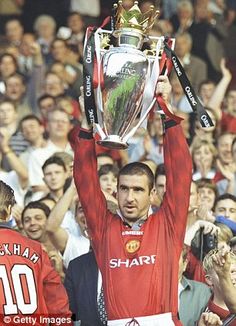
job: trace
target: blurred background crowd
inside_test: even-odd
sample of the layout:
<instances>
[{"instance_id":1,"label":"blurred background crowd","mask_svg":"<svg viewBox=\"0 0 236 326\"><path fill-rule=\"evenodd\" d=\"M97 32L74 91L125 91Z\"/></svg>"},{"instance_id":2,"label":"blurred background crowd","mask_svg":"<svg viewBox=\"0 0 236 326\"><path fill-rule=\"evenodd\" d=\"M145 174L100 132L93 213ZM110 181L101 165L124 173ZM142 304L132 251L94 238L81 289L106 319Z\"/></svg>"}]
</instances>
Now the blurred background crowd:
<instances>
[{"instance_id":1,"label":"blurred background crowd","mask_svg":"<svg viewBox=\"0 0 236 326\"><path fill-rule=\"evenodd\" d=\"M87 25L100 26L104 18L111 13L113 2L108 0L0 0L0 178L14 189L16 200L10 224L28 237L41 242L62 278L71 260L89 251L89 243L85 218L77 196L72 177L73 151L69 141L74 126L80 124L84 115L79 98L81 94L83 62L83 44ZM185 243L188 247L187 254L183 256L182 268L180 278L185 292L189 279L207 283L213 292L206 286L199 306L193 306L194 314L200 316L207 306L212 311L217 311L223 321L229 313L219 291L214 292L216 287L209 256L203 267L202 262L206 254L212 249L231 247L232 253L236 251L236 0L163 0L160 4L160 16L150 32L154 36L170 36L176 39L175 50L195 90L214 122L214 127L202 129L191 110L183 91L174 72L170 76L172 87L172 105L176 114L184 118L182 125L191 153L194 167ZM119 168L128 162L141 161L149 165L155 175L157 195L153 207L158 210L165 192L165 171L163 163L163 136L161 116L155 113L148 121L147 130L139 129L131 139L128 151L109 150L97 145L98 164L100 183L112 211L116 210L116 179ZM146 12L155 1L142 0L139 4L142 11ZM123 0L123 6L128 10L133 4L133 0ZM186 316L182 316L184 325L194 325ZM236 261L234 257L233 281L236 285Z\"/></svg>"}]
</instances>

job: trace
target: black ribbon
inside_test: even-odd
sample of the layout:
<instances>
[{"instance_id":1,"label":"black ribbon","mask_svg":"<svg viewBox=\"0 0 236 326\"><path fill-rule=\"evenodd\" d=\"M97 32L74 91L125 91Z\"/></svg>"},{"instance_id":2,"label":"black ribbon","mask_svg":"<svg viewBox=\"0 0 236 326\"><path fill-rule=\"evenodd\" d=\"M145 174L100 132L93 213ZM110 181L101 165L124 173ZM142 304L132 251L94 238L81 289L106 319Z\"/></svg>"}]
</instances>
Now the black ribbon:
<instances>
[{"instance_id":1,"label":"black ribbon","mask_svg":"<svg viewBox=\"0 0 236 326\"><path fill-rule=\"evenodd\" d=\"M214 125L210 117L206 111L198 97L195 92L185 72L183 67L180 62L174 51L168 46L167 41L165 41L165 43L164 50L166 54L168 59L171 60L172 64L174 68L181 85L189 103L192 109L197 115L199 120L202 127L210 127L214 126Z\"/></svg>"},{"instance_id":2,"label":"black ribbon","mask_svg":"<svg viewBox=\"0 0 236 326\"><path fill-rule=\"evenodd\" d=\"M90 28L90 26L87 30L87 39L86 43L84 47L83 72L83 77L84 99L84 104L86 117L88 124L92 124L98 122L94 92L93 81L94 72L95 56L95 45L94 34L96 30L96 28Z\"/></svg>"}]
</instances>

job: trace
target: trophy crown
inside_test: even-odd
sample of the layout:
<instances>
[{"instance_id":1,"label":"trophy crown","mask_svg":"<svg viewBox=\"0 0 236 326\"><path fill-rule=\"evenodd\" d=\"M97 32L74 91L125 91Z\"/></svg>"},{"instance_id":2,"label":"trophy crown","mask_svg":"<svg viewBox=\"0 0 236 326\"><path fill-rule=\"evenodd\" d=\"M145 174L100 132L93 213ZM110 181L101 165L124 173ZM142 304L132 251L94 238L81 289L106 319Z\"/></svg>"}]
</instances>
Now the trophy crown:
<instances>
[{"instance_id":1,"label":"trophy crown","mask_svg":"<svg viewBox=\"0 0 236 326\"><path fill-rule=\"evenodd\" d=\"M139 31L143 33L141 34L148 34L149 31L153 25L155 21L155 20L159 15L160 11L156 9L152 4L147 12L143 13L141 11L138 5L138 1L134 1L134 5L128 10L125 10L123 6L122 5L122 0L121 0L117 2L119 3L113 5L113 6L116 11L115 15L116 19L115 29L117 30L121 30L125 28L129 28L138 30Z\"/></svg>"}]
</instances>

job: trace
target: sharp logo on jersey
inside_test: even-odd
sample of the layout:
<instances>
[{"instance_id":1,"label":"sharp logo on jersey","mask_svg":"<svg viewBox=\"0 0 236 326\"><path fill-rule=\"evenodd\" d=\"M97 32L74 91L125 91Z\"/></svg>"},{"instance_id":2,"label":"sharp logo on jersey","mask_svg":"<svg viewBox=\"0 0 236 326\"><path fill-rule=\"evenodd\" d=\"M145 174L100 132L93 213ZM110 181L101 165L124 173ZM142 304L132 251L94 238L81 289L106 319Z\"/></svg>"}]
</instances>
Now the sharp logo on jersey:
<instances>
[{"instance_id":1,"label":"sharp logo on jersey","mask_svg":"<svg viewBox=\"0 0 236 326\"><path fill-rule=\"evenodd\" d=\"M122 231L122 235L142 235L145 233L143 231L131 230L125 230L127 231Z\"/></svg>"},{"instance_id":2,"label":"sharp logo on jersey","mask_svg":"<svg viewBox=\"0 0 236 326\"><path fill-rule=\"evenodd\" d=\"M139 250L141 242L138 240L136 240L132 239L134 240L130 240L125 244L125 248L128 253L134 253Z\"/></svg>"},{"instance_id":3,"label":"sharp logo on jersey","mask_svg":"<svg viewBox=\"0 0 236 326\"><path fill-rule=\"evenodd\" d=\"M156 256L157 255L151 255L149 256L141 256L137 258L129 259L125 259L125 260L114 258L110 259L110 268L122 268L120 267L131 268L137 266L148 265L155 264Z\"/></svg>"}]
</instances>

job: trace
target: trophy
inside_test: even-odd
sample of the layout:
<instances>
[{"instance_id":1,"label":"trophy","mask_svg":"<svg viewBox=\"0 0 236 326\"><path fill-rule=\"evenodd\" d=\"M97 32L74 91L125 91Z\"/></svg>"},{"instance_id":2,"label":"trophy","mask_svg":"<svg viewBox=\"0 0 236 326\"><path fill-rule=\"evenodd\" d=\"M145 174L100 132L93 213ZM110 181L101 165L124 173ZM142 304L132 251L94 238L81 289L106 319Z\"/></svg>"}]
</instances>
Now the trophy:
<instances>
[{"instance_id":1,"label":"trophy","mask_svg":"<svg viewBox=\"0 0 236 326\"><path fill-rule=\"evenodd\" d=\"M165 38L149 36L150 30L159 14L152 5L146 13L142 14L136 1L131 9L127 11L122 7L122 0L113 6L115 11L114 18L115 21L114 26L111 30L106 30L102 28L94 29L90 29L87 33L84 51L84 84L85 106L86 115L89 123L93 123L100 137L99 144L106 147L116 149L124 149L128 147L128 139L133 136L136 131L140 126L144 126L150 111L154 106L156 101L155 92L156 85L160 71L159 61L163 51ZM174 48L174 39L171 39L170 47ZM147 50L142 50L145 44Z\"/></svg>"}]
</instances>

